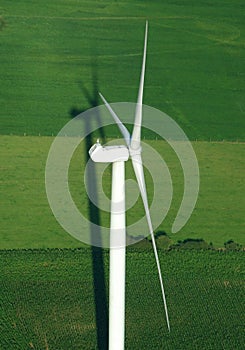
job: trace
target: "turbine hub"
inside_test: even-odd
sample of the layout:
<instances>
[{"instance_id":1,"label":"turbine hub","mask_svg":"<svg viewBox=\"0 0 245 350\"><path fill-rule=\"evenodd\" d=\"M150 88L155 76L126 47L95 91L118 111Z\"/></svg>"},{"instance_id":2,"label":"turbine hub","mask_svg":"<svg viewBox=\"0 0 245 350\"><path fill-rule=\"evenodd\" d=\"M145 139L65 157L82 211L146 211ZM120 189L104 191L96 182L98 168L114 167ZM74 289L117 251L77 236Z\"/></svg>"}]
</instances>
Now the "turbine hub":
<instances>
[{"instance_id":1,"label":"turbine hub","mask_svg":"<svg viewBox=\"0 0 245 350\"><path fill-rule=\"evenodd\" d=\"M129 148L129 153L130 157L132 157L136 155L140 155L142 151L141 145L140 147L136 148L138 149L134 149L130 147Z\"/></svg>"}]
</instances>

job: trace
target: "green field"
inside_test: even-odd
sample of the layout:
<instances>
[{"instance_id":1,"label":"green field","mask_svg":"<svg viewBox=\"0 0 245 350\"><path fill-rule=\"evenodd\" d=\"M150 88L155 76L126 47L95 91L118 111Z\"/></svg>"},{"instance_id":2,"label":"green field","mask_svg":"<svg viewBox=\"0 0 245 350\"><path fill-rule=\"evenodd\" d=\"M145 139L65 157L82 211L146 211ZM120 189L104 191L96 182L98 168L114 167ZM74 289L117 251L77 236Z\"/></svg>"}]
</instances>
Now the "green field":
<instances>
[{"instance_id":1,"label":"green field","mask_svg":"<svg viewBox=\"0 0 245 350\"><path fill-rule=\"evenodd\" d=\"M174 243L181 239L192 238L196 239L201 238L217 247L223 247L224 243L231 239L245 246L243 214L245 203L243 177L244 144L234 143L193 142L200 168L200 191L197 204L190 220L178 234L171 234L171 226L177 213L183 193L183 178L180 165L176 156L163 141L148 141L148 143L162 155L169 167L173 182L174 194L170 210L166 218L155 231L165 231ZM60 226L55 219L48 204L45 189L45 165L48 151L53 139L52 137L10 136L1 136L2 157L1 162L1 190L4 201L1 211L1 249L24 248L80 247L81 243L70 237ZM83 178L86 156L84 145L80 144L71 161L69 177L70 189L78 208L85 216L89 218L88 209L89 203L87 197ZM127 216L129 224L139 219L144 214L140 199L137 205L128 211ZM106 189L110 192L111 178L109 169L104 175ZM102 225L109 226L109 215L102 214ZM148 186L149 198L151 198L154 189L153 184L149 181ZM133 176L127 163L128 176Z\"/></svg>"},{"instance_id":2,"label":"green field","mask_svg":"<svg viewBox=\"0 0 245 350\"><path fill-rule=\"evenodd\" d=\"M1 55L0 60L1 90L0 98L1 138L2 155L1 164L1 183L4 201L1 218L1 248L78 247L80 243L70 238L55 221L47 204L44 186L44 167L52 138L66 122L80 112L100 104L98 97L99 89L111 102L122 101L136 101L142 55L145 19L149 19L149 37L144 102L167 113L178 122L193 143L199 161L201 181L200 194L196 208L191 219L178 235L170 237L174 243L179 239L202 238L220 247L230 238L244 245L244 226L242 209L244 205L243 169L244 149L244 135L244 33L243 2L215 1L210 4L200 1L194 5L192 1L151 1L79 1L53 0L44 6L38 1L10 1L2 0L0 10ZM169 214L164 222L158 229L170 234L170 228L179 207L183 189L177 157L163 147L164 143L154 144L156 149L161 151L169 166L174 183L174 199ZM79 209L88 211L83 190L77 191L77 186L83 187L79 164L73 161L71 176L71 189ZM118 136L117 128L108 128L106 137ZM135 213L128 213L128 221L133 220ZM15 135L32 135L37 137L15 137ZM150 137L145 129L143 137ZM149 184L149 196L153 187ZM78 160L84 165L84 158ZM215 142L195 142L203 140ZM229 142L214 143L221 140Z\"/></svg>"},{"instance_id":3,"label":"green field","mask_svg":"<svg viewBox=\"0 0 245 350\"><path fill-rule=\"evenodd\" d=\"M1 87L1 106L0 110L1 126L0 134L14 134L49 135L56 134L68 119L78 112L100 103L97 92L99 90L112 102L125 101L136 102L141 62L145 20L149 19L149 39L144 103L164 111L178 122L191 140L245 140L244 95L244 6L243 1L216 0L211 3L186 1L84 1L51 0L44 5L39 1L11 1L2 0L0 9L1 23L1 52L0 65Z\"/></svg>"},{"instance_id":4,"label":"green field","mask_svg":"<svg viewBox=\"0 0 245 350\"><path fill-rule=\"evenodd\" d=\"M244 317L244 273L242 269L244 253L240 252L168 252L159 254L164 275L169 311L171 330L169 335L166 325L154 257L152 253L134 250L127 253L126 318L126 349L150 349L167 349L171 350L182 349L201 349L218 350L243 349L244 341L243 333ZM0 283L1 290L0 301L4 306L0 320L1 332L0 346L2 350L14 349L18 350L29 349L106 349L106 337L95 335L98 327L106 330L106 324L96 324L92 262L90 249L76 250L0 251L1 266ZM108 296L108 253L104 251L105 280L106 292ZM102 298L102 285L95 292ZM105 322L105 315L102 315L100 321Z\"/></svg>"},{"instance_id":5,"label":"green field","mask_svg":"<svg viewBox=\"0 0 245 350\"><path fill-rule=\"evenodd\" d=\"M81 0L19 1L2 0L0 6L0 74L1 80L0 103L0 176L1 198L0 239L0 350L54 350L107 349L108 293L109 256L107 250L87 246L68 235L55 220L48 203L45 190L45 166L48 153L54 137L69 120L81 112L101 104L98 90L111 102L136 102L142 56L145 20L149 20L149 31L144 103L165 112L177 122L192 142L200 168L200 190L197 203L189 222L176 234L171 234L171 227L180 205L183 194L183 174L178 158L166 143L143 129L143 140L160 154L167 164L172 177L174 191L172 203L167 217L155 230L170 317L171 333L167 331L154 257L149 240L127 249L126 310L126 349L213 350L239 350L244 348L244 271L243 267L245 239L244 214L245 201L244 178L245 107L244 92L244 4L242 0L189 1ZM89 218L92 211L86 195L83 179L88 143L94 141L91 137L80 144L71 161L69 172L69 185L74 200L80 211ZM143 209L140 199L127 214L128 225L143 216ZM103 176L103 188L109 197L111 172L109 167ZM119 136L118 128L108 127L105 142ZM148 194L151 203L154 185L150 174L146 172ZM101 225L109 226L109 214L100 212ZM132 167L127 163L126 178L132 178ZM224 243L231 240L237 242L228 246Z\"/></svg>"}]
</instances>

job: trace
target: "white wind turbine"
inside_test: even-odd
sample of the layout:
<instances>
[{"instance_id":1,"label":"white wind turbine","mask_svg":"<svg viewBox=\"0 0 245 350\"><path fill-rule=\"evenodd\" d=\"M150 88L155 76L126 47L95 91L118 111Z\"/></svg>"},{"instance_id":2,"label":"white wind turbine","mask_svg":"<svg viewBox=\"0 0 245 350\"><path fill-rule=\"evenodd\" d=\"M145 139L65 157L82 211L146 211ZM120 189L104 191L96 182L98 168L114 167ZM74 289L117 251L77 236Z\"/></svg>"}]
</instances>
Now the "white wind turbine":
<instances>
[{"instance_id":1,"label":"white wind turbine","mask_svg":"<svg viewBox=\"0 0 245 350\"><path fill-rule=\"evenodd\" d=\"M125 163L130 157L132 162L142 199L151 236L158 271L162 294L168 329L170 332L170 327L166 301L160 265L151 220L148 203L141 154L141 137L142 109L143 91L145 70L148 26L148 22L146 22L143 58L139 89L132 138L127 130L109 104L101 94L100 95L107 108L117 124L126 142L126 146L108 146L102 147L99 142L92 146L89 152L91 159L96 162L107 162L112 163L112 183L111 206L110 231L110 263L109 286L109 350L120 350L124 349L125 320L125 264L126 242L125 207Z\"/></svg>"}]
</instances>

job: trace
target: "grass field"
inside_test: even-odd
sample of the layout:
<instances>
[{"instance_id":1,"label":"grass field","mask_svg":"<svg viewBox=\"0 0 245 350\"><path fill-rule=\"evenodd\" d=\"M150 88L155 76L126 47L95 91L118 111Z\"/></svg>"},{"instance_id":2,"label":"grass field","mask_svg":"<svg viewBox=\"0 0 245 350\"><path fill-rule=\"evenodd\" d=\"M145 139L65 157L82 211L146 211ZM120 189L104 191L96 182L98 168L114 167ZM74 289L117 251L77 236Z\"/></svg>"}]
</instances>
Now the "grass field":
<instances>
[{"instance_id":1,"label":"grass field","mask_svg":"<svg viewBox=\"0 0 245 350\"><path fill-rule=\"evenodd\" d=\"M40 1L12 1L2 0L0 9L1 23L1 53L0 64L1 86L1 106L0 110L1 126L0 134L14 134L49 135L56 134L73 113L101 103L96 92L100 90L111 102L126 101L135 102L138 88L144 31L145 19L149 19L149 39L144 102L167 113L176 120L192 140L245 140L244 95L244 26L243 1L232 2L216 0L211 3L187 1L98 1L80 1L52 0L44 6Z\"/></svg>"},{"instance_id":2,"label":"grass field","mask_svg":"<svg viewBox=\"0 0 245 350\"><path fill-rule=\"evenodd\" d=\"M160 253L160 259L163 270L170 316L171 331L169 335L166 325L155 263L153 254L145 251L130 250L127 255L126 316L126 349L150 349L167 349L171 350L182 349L193 349L242 350L244 343L243 331L244 319L244 271L242 271L244 252L232 252L228 253L207 251L203 252L176 252ZM75 349L107 349L105 333L101 339L95 331L100 327L106 329L106 325L96 323L92 262L90 248L81 250L21 251L0 251L1 266L0 281L1 290L0 299L2 305L0 323L1 331L0 346L2 350L13 349L17 350L30 349ZM108 296L108 253L104 251L104 262L106 274L106 293ZM106 303L102 296L100 286L97 292L100 297L100 303ZM100 321L107 323L105 314Z\"/></svg>"},{"instance_id":3,"label":"grass field","mask_svg":"<svg viewBox=\"0 0 245 350\"><path fill-rule=\"evenodd\" d=\"M180 239L193 238L200 238L212 243L217 247L222 247L225 242L231 239L245 246L243 217L244 199L243 169L244 149L244 144L234 143L194 142L193 145L196 152L200 168L200 191L197 204L191 218L187 224L179 233L171 235L170 229L179 207L183 191L183 181L181 168L176 156L163 141L148 141L148 143L162 155L169 167L173 182L174 190L174 195L171 207L167 217L156 231L162 230L169 234L170 238L175 242ZM45 190L45 165L48 151L53 139L52 137L38 137L0 136L2 150L1 167L1 191L5 202L1 209L2 213L1 222L1 249L25 248L79 247L81 243L70 237L59 225L54 218L48 203ZM75 153L70 166L70 175L69 180L71 192L79 210L88 218L88 205L83 178L84 168L86 157L83 143ZM128 224L144 215L143 210L140 204L127 213ZM105 174L105 190L110 191L110 171ZM148 192L151 199L153 190L153 184L149 181ZM102 224L109 225L109 216L104 214ZM128 176L132 175L129 168Z\"/></svg>"},{"instance_id":4,"label":"grass field","mask_svg":"<svg viewBox=\"0 0 245 350\"><path fill-rule=\"evenodd\" d=\"M137 0L103 1L80 0L20 1L2 0L0 6L0 71L1 81L0 104L0 142L1 152L0 167L1 207L0 232L0 350L42 349L49 350L107 349L108 293L108 251L86 246L68 235L57 223L49 207L45 191L45 165L49 149L54 137L69 120L81 112L101 104L98 95L100 90L110 102L136 101L142 56L145 19L149 20L149 34L144 103L167 113L180 125L192 142L200 166L200 192L196 207L189 221L179 233L172 235L170 229L179 207L183 192L182 171L177 157L165 142L153 138L143 129L144 141L159 152L168 165L173 180L174 194L170 212L155 232L166 232L168 236L158 238L160 261L163 272L170 318L171 334L167 332L154 256L148 241L127 249L126 316L126 349L196 349L239 350L244 348L244 251L193 250L179 249L164 250L166 243L173 245L179 240L191 239L203 239L217 248L224 247L224 243L231 239L245 247L244 210L245 205L244 176L245 108L244 91L244 5L242 0L186 1ZM86 157L85 145L81 144L72 158L69 171L69 184L74 201L81 212L88 218L91 210L84 189L83 176ZM128 224L142 216L143 211L139 201L127 214ZM110 168L103 177L105 193L110 194ZM109 128L106 135L108 140L118 135L117 128ZM148 192L151 200L153 187L151 176L147 174ZM101 224L108 225L109 215L101 213ZM127 166L127 178L131 177L132 169Z\"/></svg>"}]
</instances>

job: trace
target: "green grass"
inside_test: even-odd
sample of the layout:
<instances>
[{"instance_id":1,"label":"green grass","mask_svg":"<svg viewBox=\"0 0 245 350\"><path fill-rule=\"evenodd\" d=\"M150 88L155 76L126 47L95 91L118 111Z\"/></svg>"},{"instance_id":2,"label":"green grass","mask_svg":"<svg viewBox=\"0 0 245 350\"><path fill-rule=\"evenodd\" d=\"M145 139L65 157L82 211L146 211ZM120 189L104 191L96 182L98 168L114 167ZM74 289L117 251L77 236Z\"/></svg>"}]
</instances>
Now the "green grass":
<instances>
[{"instance_id":1,"label":"green grass","mask_svg":"<svg viewBox=\"0 0 245 350\"><path fill-rule=\"evenodd\" d=\"M218 350L243 349L244 341L243 333L244 307L244 272L242 268L243 252L214 252L210 251L200 252L160 252L160 260L163 271L169 311L171 330L169 335L166 325L154 257L152 252L130 250L127 255L126 312L126 349L167 349L171 350L182 349L201 349ZM0 322L1 330L0 346L2 350L13 349L17 350L28 349L106 349L106 337L100 340L100 348L97 342L96 329L102 325L96 324L91 252L89 248L80 250L22 251L0 251L1 266L0 281L0 301L2 306ZM106 291L108 296L108 252L104 251L103 255L105 268ZM101 285L97 291L100 296Z\"/></svg>"},{"instance_id":2,"label":"green grass","mask_svg":"<svg viewBox=\"0 0 245 350\"><path fill-rule=\"evenodd\" d=\"M1 84L0 107L1 134L14 134L49 135L56 134L71 116L71 110L84 110L100 103L96 90L101 90L110 101L136 101L141 61L145 19L149 19L149 38L144 102L165 112L175 119L192 140L245 140L244 109L244 21L242 0L233 2L216 0L211 3L187 1L116 1L68 1L53 0L44 6L39 1L12 1L2 0L0 9L1 23L1 50L0 66ZM88 102L84 87L91 96Z\"/></svg>"},{"instance_id":3,"label":"green grass","mask_svg":"<svg viewBox=\"0 0 245 350\"><path fill-rule=\"evenodd\" d=\"M181 167L175 154L164 141L146 141L162 155L168 166L172 177L174 189L174 196L170 210L166 218L156 231L163 230L168 233L173 243L180 239L193 238L200 238L212 243L217 247L222 247L225 242L231 239L245 246L243 217L244 199L243 170L244 144L235 143L193 142L200 168L200 192L196 207L189 221L179 233L171 235L170 229L178 210L183 192L183 183ZM53 137L25 136L1 136L0 139L2 152L1 157L1 171L0 180L2 197L0 245L1 249L26 248L78 247L82 244L68 235L55 220L48 203L45 190L45 163ZM75 202L80 211L88 217L88 204L83 179L83 175L86 156L83 143L76 151L70 165L69 180L70 189ZM127 214L127 219L129 224L143 216L143 209L139 201ZM103 176L105 192L109 195L111 183L110 169ZM147 176L149 198L152 199L153 187L151 177ZM109 215L101 213L102 224L109 226ZM127 166L127 178L133 176L131 171L130 162Z\"/></svg>"},{"instance_id":4,"label":"green grass","mask_svg":"<svg viewBox=\"0 0 245 350\"><path fill-rule=\"evenodd\" d=\"M98 89L112 102L123 101L136 102L141 62L145 20L149 19L149 34L144 103L164 111L176 120L191 140L214 141L210 142L193 142L200 168L201 184L197 205L187 225L176 235L170 235L170 229L180 204L183 190L183 181L177 157L163 141L146 141L161 154L169 166L174 186L174 197L168 216L156 231L167 231L171 244L189 238L202 238L220 248L230 239L244 245L244 192L243 177L244 143L216 142L222 140L245 141L244 106L244 6L242 1L156 1L98 1L52 0L44 4L40 1L16 1L2 0L0 7L0 63L1 89L0 98L1 142L0 180L1 192L0 249L27 248L38 248L36 251L0 251L0 311L0 349L98 349L96 333L102 330L96 319L96 298L106 303L101 288L105 268L106 291L108 295L108 252L103 250L103 256L91 249L46 251L39 248L77 248L84 245L68 235L57 223L48 205L44 185L46 159L53 137L71 117L101 103L97 96ZM244 311L244 298L242 262L244 252L191 251L160 251L160 259L165 281L172 333L167 332L153 254L144 241L145 251L131 248L127 250L126 349L185 349L243 349L242 327ZM83 181L85 158L84 145L81 145L72 158L69 176L71 192L78 208L86 216L90 216ZM132 222L144 214L139 201L127 214L128 223ZM106 193L110 194L110 169L107 169L103 183ZM152 197L153 184L148 173L147 178L149 197ZM118 136L118 129L112 128L107 132L108 137ZM108 224L109 214L100 216L103 224ZM100 349L105 348L106 336L103 332ZM167 243L160 238L157 243L160 247ZM126 176L131 177L132 171L129 165ZM148 139L147 132L142 133Z\"/></svg>"}]
</instances>

